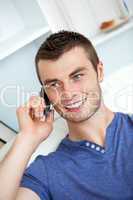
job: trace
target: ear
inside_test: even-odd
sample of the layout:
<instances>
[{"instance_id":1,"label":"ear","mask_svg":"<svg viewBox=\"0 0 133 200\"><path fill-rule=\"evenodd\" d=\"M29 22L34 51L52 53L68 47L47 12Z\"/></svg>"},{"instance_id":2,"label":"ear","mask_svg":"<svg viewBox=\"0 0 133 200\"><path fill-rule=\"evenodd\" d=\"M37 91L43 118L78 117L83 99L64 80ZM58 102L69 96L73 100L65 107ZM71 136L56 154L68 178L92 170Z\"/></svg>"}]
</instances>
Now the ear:
<instances>
[{"instance_id":1,"label":"ear","mask_svg":"<svg viewBox=\"0 0 133 200\"><path fill-rule=\"evenodd\" d=\"M100 61L97 66L97 71L98 81L101 82L103 81L104 75L103 63Z\"/></svg>"}]
</instances>

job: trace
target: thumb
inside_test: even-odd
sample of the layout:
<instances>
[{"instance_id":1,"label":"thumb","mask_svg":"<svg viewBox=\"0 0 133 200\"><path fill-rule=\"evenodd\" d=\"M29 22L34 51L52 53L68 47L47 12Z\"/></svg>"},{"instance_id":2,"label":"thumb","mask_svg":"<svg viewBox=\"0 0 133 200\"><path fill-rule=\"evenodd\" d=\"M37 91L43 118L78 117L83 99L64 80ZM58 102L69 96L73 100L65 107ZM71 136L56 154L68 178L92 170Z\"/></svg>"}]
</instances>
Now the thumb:
<instances>
[{"instance_id":1,"label":"thumb","mask_svg":"<svg viewBox=\"0 0 133 200\"><path fill-rule=\"evenodd\" d=\"M17 115L19 119L24 120L29 120L30 116L29 115L29 108L26 106L22 106L18 108L17 111Z\"/></svg>"}]
</instances>

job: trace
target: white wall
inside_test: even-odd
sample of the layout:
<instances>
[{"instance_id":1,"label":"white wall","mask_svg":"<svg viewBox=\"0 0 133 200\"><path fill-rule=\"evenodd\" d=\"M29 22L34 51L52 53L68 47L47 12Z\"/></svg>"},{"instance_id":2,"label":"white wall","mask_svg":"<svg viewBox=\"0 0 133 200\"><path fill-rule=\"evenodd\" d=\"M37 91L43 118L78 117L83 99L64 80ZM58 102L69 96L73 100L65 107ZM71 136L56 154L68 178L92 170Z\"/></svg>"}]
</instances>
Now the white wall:
<instances>
[{"instance_id":1,"label":"white wall","mask_svg":"<svg viewBox=\"0 0 133 200\"><path fill-rule=\"evenodd\" d=\"M0 120L4 121L6 123L11 127L15 129L17 129L16 108L22 101L22 93L24 92L39 91L39 84L35 75L34 61L34 57L36 52L36 47L34 43L33 43L13 54L0 62L0 89L1 93L0 100ZM3 91L4 93L4 103L3 100ZM6 105L10 103L10 107ZM4 89L7 88L8 86L8 89ZM19 89L20 86L20 91Z\"/></svg>"},{"instance_id":2,"label":"white wall","mask_svg":"<svg viewBox=\"0 0 133 200\"><path fill-rule=\"evenodd\" d=\"M105 74L106 76L109 75L120 68L125 67L131 63L133 63L133 28L128 31L121 34L115 37L114 37L108 41L97 46L96 48L99 56L103 62L105 67Z\"/></svg>"}]
</instances>

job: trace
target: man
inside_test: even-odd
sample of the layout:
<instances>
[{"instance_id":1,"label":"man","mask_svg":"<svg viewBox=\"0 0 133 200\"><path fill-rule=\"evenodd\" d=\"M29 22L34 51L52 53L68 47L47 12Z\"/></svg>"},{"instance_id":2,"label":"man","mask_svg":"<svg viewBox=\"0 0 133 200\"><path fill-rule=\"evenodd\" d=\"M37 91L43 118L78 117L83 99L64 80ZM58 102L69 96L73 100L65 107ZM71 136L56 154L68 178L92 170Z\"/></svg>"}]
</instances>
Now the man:
<instances>
[{"instance_id":1,"label":"man","mask_svg":"<svg viewBox=\"0 0 133 200\"><path fill-rule=\"evenodd\" d=\"M133 126L131 118L126 114L118 112L114 113L106 107L103 101L100 84L103 79L103 66L99 59L95 50L90 41L82 35L74 32L64 31L50 35L47 39L41 46L36 56L36 61L37 73L41 84L55 110L66 120L69 131L68 135L61 141L56 151L49 154L47 156L39 155L31 165L25 170L26 166L31 156L40 143L49 136L53 129L54 111L49 112L47 117L43 115L46 105L44 99L40 97L31 97L25 106L20 106L17 110L17 114L20 128L20 132L17 137L10 151L0 165L0 180L2 180L0 187L1 200L24 200L28 199L37 200L91 200L126 200L133 199L133 180L132 176L133 172ZM6 192L3 190L6 186Z\"/></svg>"}]
</instances>

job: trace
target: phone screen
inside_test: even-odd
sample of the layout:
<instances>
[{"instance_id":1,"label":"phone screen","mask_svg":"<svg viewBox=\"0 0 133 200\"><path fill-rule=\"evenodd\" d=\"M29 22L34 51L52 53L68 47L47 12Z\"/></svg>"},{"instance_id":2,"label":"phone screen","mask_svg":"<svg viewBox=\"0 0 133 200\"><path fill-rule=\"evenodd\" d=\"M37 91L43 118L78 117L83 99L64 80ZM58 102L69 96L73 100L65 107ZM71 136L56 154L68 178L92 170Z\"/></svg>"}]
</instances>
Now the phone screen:
<instances>
[{"instance_id":1,"label":"phone screen","mask_svg":"<svg viewBox=\"0 0 133 200\"><path fill-rule=\"evenodd\" d=\"M40 96L44 98L46 105L46 109L44 111L44 115L48 116L47 115L49 111L50 112L52 104L51 103L46 93L43 88L41 88L40 95Z\"/></svg>"}]
</instances>

